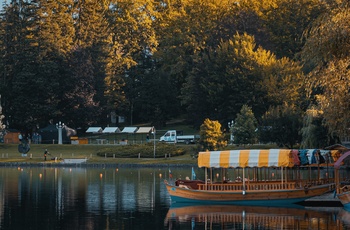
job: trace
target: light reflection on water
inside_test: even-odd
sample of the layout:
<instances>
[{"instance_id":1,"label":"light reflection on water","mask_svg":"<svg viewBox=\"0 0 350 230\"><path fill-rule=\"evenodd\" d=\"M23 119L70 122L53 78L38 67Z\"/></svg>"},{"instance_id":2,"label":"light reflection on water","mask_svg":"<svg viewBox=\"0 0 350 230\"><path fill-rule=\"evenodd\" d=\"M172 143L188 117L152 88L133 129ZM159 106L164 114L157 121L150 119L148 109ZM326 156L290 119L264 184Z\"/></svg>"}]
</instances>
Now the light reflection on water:
<instances>
[{"instance_id":1,"label":"light reflection on water","mask_svg":"<svg viewBox=\"0 0 350 230\"><path fill-rule=\"evenodd\" d=\"M171 180L191 175L191 168L180 168L172 169L173 179L169 177L169 168L73 168L65 167L60 168L28 167L21 168L7 167L0 169L0 229L312 229L316 226L320 229L350 229L350 214L341 208L331 208L321 211L302 208L273 208L233 206L210 206L182 207L177 204L172 204L163 183L163 179ZM203 172L197 171L197 176L202 177Z\"/></svg>"}]
</instances>

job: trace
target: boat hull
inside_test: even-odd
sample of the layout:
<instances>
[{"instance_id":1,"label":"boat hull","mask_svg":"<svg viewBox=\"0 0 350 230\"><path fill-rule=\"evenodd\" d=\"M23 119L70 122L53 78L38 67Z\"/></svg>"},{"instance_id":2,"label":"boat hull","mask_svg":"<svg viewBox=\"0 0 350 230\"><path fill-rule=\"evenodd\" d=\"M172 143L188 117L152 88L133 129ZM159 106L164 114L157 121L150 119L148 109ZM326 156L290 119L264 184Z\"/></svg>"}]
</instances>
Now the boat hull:
<instances>
[{"instance_id":1,"label":"boat hull","mask_svg":"<svg viewBox=\"0 0 350 230\"><path fill-rule=\"evenodd\" d=\"M337 196L342 204L345 210L350 211L350 191L348 192L344 192L337 195Z\"/></svg>"},{"instance_id":2,"label":"boat hull","mask_svg":"<svg viewBox=\"0 0 350 230\"><path fill-rule=\"evenodd\" d=\"M281 204L294 203L303 201L308 198L321 195L330 191L334 186L330 184L326 185L322 185L311 187L307 189L279 190L264 190L242 191L216 191L198 190L180 187L171 185L166 183L167 190L171 198L172 202L181 203L212 203L225 204L248 205L254 205Z\"/></svg>"}]
</instances>

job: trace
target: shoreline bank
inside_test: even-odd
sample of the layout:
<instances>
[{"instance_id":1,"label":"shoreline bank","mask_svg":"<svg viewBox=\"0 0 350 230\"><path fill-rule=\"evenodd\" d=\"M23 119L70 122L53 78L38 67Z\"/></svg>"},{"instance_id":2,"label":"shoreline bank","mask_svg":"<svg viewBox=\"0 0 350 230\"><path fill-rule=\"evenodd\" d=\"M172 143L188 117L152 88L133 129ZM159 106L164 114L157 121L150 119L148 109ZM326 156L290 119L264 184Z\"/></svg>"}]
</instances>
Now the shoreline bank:
<instances>
[{"instance_id":1,"label":"shoreline bank","mask_svg":"<svg viewBox=\"0 0 350 230\"><path fill-rule=\"evenodd\" d=\"M0 162L0 167L44 167L51 168L66 167L89 168L157 168L157 167L161 168L165 168L169 167L173 168L184 167L194 167L198 165L194 164L158 164L156 163L152 164L148 164L126 163L72 163L52 162Z\"/></svg>"}]
</instances>

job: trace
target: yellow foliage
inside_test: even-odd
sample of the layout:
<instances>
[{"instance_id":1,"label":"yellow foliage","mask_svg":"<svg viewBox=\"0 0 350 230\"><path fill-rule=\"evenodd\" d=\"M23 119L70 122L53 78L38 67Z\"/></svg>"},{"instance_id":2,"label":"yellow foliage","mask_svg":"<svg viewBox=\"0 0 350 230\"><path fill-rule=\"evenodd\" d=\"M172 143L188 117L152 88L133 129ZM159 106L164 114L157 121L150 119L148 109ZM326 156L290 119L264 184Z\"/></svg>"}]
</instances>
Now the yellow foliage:
<instances>
[{"instance_id":1,"label":"yellow foliage","mask_svg":"<svg viewBox=\"0 0 350 230\"><path fill-rule=\"evenodd\" d=\"M200 143L205 150L217 150L228 145L226 140L224 140L224 135L221 130L221 124L217 121L211 121L211 120L207 118L201 126L200 129Z\"/></svg>"}]
</instances>

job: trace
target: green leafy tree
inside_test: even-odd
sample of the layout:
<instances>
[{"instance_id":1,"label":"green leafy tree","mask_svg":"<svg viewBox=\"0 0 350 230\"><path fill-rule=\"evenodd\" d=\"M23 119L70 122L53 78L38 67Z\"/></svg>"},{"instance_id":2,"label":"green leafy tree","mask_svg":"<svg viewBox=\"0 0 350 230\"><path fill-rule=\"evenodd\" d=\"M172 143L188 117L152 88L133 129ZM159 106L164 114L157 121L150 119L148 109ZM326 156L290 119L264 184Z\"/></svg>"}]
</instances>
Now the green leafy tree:
<instances>
[{"instance_id":1,"label":"green leafy tree","mask_svg":"<svg viewBox=\"0 0 350 230\"><path fill-rule=\"evenodd\" d=\"M226 146L227 146L227 142L224 137L224 135L221 129L221 124L217 121L213 121L209 119L205 119L203 123L200 128L200 138L199 145L200 143L202 149L211 151L213 150L217 150Z\"/></svg>"},{"instance_id":2,"label":"green leafy tree","mask_svg":"<svg viewBox=\"0 0 350 230\"><path fill-rule=\"evenodd\" d=\"M323 148L331 145L336 143L334 138L330 135L328 134L328 130L322 123L323 118L322 114L318 109L314 108L311 108L307 110L303 120L303 126L301 130L302 137L301 148Z\"/></svg>"},{"instance_id":3,"label":"green leafy tree","mask_svg":"<svg viewBox=\"0 0 350 230\"><path fill-rule=\"evenodd\" d=\"M230 132L233 134L234 138L233 142L236 144L252 144L256 143L257 139L257 131L256 133L257 125L257 121L255 117L251 108L252 107L246 106L248 105L243 105L239 113L238 113L233 125L231 128Z\"/></svg>"}]
</instances>

